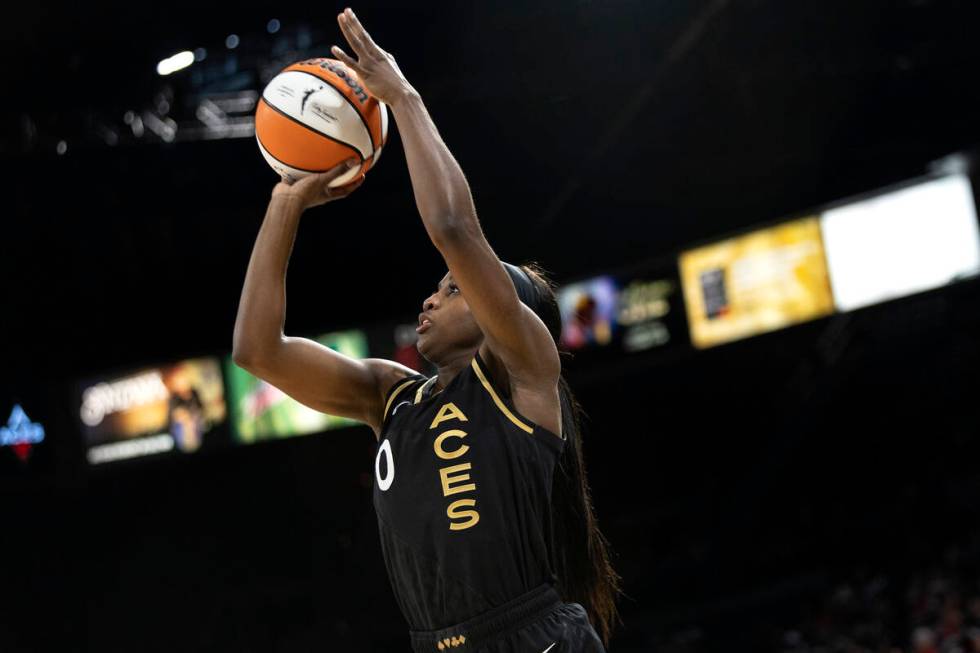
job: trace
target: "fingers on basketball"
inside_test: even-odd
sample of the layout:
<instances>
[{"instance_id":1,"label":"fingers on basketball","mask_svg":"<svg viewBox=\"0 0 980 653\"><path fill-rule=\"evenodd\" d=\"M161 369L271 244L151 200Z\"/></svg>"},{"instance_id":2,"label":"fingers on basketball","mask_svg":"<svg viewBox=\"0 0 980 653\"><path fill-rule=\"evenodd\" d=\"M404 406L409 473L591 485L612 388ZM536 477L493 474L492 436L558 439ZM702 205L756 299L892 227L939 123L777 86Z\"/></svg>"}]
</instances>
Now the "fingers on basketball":
<instances>
[{"instance_id":1,"label":"fingers on basketball","mask_svg":"<svg viewBox=\"0 0 980 653\"><path fill-rule=\"evenodd\" d=\"M365 179L365 175L363 173L352 181L342 186L334 188L328 188L328 191L332 191L332 197L345 197L354 191L362 184Z\"/></svg>"},{"instance_id":2,"label":"fingers on basketball","mask_svg":"<svg viewBox=\"0 0 980 653\"><path fill-rule=\"evenodd\" d=\"M318 177L325 183L331 182L345 174L359 162L355 159L351 158L343 161L325 172L319 174Z\"/></svg>"}]
</instances>

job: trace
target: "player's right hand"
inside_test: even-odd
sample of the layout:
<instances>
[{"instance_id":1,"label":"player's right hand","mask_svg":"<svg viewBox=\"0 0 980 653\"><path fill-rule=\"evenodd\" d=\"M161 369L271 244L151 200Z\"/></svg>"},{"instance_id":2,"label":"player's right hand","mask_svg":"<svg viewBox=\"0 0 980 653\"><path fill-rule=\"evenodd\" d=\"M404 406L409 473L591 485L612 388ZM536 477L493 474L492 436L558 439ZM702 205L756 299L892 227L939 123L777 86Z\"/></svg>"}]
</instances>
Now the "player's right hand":
<instances>
[{"instance_id":1,"label":"player's right hand","mask_svg":"<svg viewBox=\"0 0 980 653\"><path fill-rule=\"evenodd\" d=\"M303 210L346 197L360 186L363 182L365 177L363 173L352 181L342 186L330 187L329 183L346 173L359 162L355 159L350 159L322 173L312 174L294 182L289 182L285 178L274 187L272 194L272 198L281 197L295 198L300 204Z\"/></svg>"}]
</instances>

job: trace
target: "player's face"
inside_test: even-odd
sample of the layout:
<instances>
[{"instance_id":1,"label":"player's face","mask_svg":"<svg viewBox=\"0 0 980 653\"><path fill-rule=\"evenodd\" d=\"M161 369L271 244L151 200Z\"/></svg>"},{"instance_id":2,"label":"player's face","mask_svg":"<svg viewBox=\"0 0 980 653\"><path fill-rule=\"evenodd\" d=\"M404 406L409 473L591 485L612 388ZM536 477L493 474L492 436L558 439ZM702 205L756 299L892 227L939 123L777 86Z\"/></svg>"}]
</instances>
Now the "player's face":
<instances>
[{"instance_id":1,"label":"player's face","mask_svg":"<svg viewBox=\"0 0 980 653\"><path fill-rule=\"evenodd\" d=\"M424 357L436 364L461 350L478 348L482 342L483 334L471 313L466 301L451 275L448 272L438 284L438 289L423 301L422 311L431 317L431 321L419 330L417 348Z\"/></svg>"}]
</instances>

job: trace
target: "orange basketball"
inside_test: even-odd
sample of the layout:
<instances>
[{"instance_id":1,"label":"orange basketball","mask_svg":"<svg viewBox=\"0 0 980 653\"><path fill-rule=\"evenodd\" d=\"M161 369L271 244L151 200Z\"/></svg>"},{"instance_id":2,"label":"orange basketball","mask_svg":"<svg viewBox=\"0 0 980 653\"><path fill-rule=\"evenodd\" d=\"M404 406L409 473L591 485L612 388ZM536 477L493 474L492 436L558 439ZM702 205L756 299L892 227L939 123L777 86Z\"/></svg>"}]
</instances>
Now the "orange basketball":
<instances>
[{"instance_id":1,"label":"orange basketball","mask_svg":"<svg viewBox=\"0 0 980 653\"><path fill-rule=\"evenodd\" d=\"M315 58L290 65L272 79L265 88L257 106L255 118L256 136L261 153L274 170L290 182L311 174L325 171L354 156L361 164L330 183L331 187L343 185L369 169L375 164L387 139L388 117L386 106L368 93L354 72L337 59Z\"/></svg>"}]
</instances>

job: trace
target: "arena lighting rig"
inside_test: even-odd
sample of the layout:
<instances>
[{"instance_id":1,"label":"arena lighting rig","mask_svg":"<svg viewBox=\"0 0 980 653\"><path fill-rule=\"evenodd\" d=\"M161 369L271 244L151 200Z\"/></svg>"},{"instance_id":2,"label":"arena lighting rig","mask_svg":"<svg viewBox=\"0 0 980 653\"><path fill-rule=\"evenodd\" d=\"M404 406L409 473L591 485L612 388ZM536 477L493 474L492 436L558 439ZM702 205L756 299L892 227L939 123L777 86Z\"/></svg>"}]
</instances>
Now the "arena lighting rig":
<instances>
[{"instance_id":1,"label":"arena lighting rig","mask_svg":"<svg viewBox=\"0 0 980 653\"><path fill-rule=\"evenodd\" d=\"M254 138L254 113L261 90L270 79L289 63L324 53L329 46L321 35L305 24L283 26L279 19L271 18L261 31L226 35L214 46L188 48L161 58L148 76L152 75L154 90L149 98L132 102L132 108L122 111L101 106L87 106L87 118L74 124L54 126L37 116L23 115L21 122L21 153L64 156L78 150L145 145L156 146L176 143L234 138Z\"/></svg>"}]
</instances>

